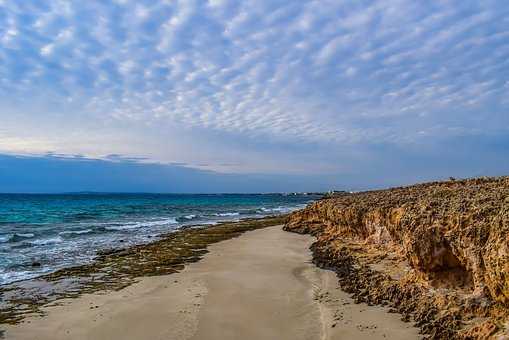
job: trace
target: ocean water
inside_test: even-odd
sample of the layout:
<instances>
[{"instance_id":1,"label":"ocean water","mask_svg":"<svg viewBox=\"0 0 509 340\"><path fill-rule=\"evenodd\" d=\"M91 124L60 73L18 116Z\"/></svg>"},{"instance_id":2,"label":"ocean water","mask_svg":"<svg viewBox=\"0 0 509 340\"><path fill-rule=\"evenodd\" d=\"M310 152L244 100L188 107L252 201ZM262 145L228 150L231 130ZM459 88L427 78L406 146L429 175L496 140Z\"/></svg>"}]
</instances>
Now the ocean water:
<instances>
[{"instance_id":1,"label":"ocean water","mask_svg":"<svg viewBox=\"0 0 509 340\"><path fill-rule=\"evenodd\" d=\"M99 250L120 247L154 241L161 234L177 230L183 226L211 224L244 218L283 214L302 207L318 197L307 195L256 194L182 195L172 194L78 194L46 195L0 194L0 284L5 284L38 276L61 268L91 262Z\"/></svg>"}]
</instances>

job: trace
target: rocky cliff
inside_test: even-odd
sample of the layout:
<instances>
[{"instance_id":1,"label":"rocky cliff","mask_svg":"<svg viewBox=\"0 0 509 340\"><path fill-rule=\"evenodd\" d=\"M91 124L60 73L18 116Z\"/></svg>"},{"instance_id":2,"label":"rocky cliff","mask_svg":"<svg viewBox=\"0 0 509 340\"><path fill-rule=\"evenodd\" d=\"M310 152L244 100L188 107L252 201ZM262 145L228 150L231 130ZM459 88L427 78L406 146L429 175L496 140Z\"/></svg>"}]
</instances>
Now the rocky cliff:
<instances>
[{"instance_id":1,"label":"rocky cliff","mask_svg":"<svg viewBox=\"0 0 509 340\"><path fill-rule=\"evenodd\" d=\"M392 311L401 313L406 321L414 320L428 338L478 338L503 337L508 335L509 285L509 177L436 182L385 190L339 195L318 201L291 215L284 230L315 235L318 239L312 247L317 265L334 269L338 274L343 289L351 293L360 302L388 305Z\"/></svg>"}]
</instances>

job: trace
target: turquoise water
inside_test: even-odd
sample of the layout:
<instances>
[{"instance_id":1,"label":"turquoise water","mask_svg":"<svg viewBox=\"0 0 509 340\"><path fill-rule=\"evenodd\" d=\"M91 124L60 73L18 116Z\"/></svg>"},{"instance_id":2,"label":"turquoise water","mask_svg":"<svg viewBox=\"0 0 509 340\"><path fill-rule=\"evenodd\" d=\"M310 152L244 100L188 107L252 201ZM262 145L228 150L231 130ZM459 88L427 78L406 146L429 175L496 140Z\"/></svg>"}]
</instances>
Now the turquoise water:
<instances>
[{"instance_id":1,"label":"turquoise water","mask_svg":"<svg viewBox=\"0 0 509 340\"><path fill-rule=\"evenodd\" d=\"M285 213L302 207L317 197L306 195L263 194L259 195L245 194L191 195L161 194L86 194L46 195L0 194L0 285L37 276L65 267L89 262L93 259L98 250L125 246L153 241L162 233L170 232L187 225L213 224L219 221L234 220L246 217L258 217Z\"/></svg>"}]
</instances>

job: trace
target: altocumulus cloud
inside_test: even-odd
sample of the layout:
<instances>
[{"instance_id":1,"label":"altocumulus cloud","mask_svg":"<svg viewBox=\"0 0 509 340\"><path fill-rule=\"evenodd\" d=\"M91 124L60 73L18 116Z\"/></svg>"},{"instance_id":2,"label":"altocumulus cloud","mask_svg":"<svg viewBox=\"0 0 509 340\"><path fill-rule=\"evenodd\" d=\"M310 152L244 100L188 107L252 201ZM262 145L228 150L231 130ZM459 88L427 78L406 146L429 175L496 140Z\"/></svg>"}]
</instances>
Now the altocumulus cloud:
<instances>
[{"instance_id":1,"label":"altocumulus cloud","mask_svg":"<svg viewBox=\"0 0 509 340\"><path fill-rule=\"evenodd\" d=\"M499 140L509 133L509 4L504 1L432 1L389 0L381 1L312 0L291 1L267 0L235 1L229 0L117 1L0 1L0 114L6 123L0 129L0 149L11 152L42 152L51 150L92 155L117 153L192 164L215 163L218 170L222 164L243 163L224 168L235 171L258 170L256 163L270 164L259 169L283 172L299 166L306 172L340 173L346 169L337 158L349 161L348 172L356 166L386 164L384 154L422 152L439 157L443 144L464 139L477 145L488 145L491 139ZM218 155L202 155L194 150L208 147ZM132 135L141 141L133 147ZM165 148L150 147L145 140ZM84 144L86 138L100 142ZM465 174L477 174L477 168Z\"/></svg>"}]
</instances>

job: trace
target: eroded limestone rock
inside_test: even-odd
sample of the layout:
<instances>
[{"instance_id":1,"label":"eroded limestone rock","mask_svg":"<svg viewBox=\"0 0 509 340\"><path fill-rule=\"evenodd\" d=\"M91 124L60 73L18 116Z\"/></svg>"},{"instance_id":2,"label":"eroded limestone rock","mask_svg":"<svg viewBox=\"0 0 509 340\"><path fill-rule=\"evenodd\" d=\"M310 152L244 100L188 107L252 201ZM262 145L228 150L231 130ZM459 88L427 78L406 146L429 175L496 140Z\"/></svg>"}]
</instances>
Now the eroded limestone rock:
<instances>
[{"instance_id":1,"label":"eroded limestone rock","mask_svg":"<svg viewBox=\"0 0 509 340\"><path fill-rule=\"evenodd\" d=\"M504 334L508 318L509 302L509 177L502 177L428 183L405 187L343 195L318 201L291 215L285 230L316 235L318 239L313 247L316 261L323 266L336 268L343 287L361 301L372 303L389 303L408 320L415 319L424 333L433 338L461 337L466 338L481 338ZM379 264L389 255L394 259L393 264L406 269L401 275L388 275ZM390 264L385 271L390 272Z\"/></svg>"}]
</instances>

